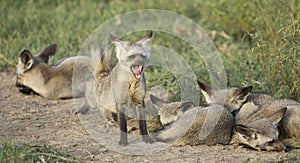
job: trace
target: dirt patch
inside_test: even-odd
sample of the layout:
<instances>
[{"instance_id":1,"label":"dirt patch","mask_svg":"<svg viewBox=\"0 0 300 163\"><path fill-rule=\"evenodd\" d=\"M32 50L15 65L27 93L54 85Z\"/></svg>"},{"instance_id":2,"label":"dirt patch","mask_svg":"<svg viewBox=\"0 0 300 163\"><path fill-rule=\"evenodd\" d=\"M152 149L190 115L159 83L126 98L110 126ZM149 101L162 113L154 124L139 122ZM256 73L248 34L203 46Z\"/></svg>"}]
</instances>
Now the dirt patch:
<instances>
[{"instance_id":1,"label":"dirt patch","mask_svg":"<svg viewBox=\"0 0 300 163\"><path fill-rule=\"evenodd\" d=\"M239 146L226 145L208 146L203 145L193 146L175 147L171 146L151 155L140 155L136 156L119 153L108 149L96 141L81 122L81 120L86 119L90 116L95 115L92 110L86 115L78 116L73 113L76 107L84 99L51 101L40 97L36 95L25 95L19 92L15 85L15 74L14 69L10 69L0 72L0 141L5 142L14 142L15 144L30 143L46 144L58 149L69 152L73 156L84 161L105 161L128 162L136 162L159 161L166 162L166 161L175 162L237 162L249 160L255 161L262 160L273 160L291 154L299 153L299 150L292 150L286 153L280 152L275 152L257 151Z\"/></svg>"}]
</instances>

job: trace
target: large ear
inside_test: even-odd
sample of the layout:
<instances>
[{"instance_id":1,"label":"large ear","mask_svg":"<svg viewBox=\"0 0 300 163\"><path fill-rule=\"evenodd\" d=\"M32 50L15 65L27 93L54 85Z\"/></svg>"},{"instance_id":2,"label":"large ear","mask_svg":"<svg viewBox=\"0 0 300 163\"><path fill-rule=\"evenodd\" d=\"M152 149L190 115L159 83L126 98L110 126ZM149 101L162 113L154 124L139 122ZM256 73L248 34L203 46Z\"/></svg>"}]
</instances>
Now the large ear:
<instances>
[{"instance_id":1,"label":"large ear","mask_svg":"<svg viewBox=\"0 0 300 163\"><path fill-rule=\"evenodd\" d=\"M205 97L206 98L206 102L211 101L208 99L211 99L212 93L213 92L211 87L210 87L206 85L200 81L197 81L198 84L202 93Z\"/></svg>"},{"instance_id":2,"label":"large ear","mask_svg":"<svg viewBox=\"0 0 300 163\"><path fill-rule=\"evenodd\" d=\"M242 103L246 102L247 98L251 92L253 87L254 86L247 86L249 87L244 87L236 89L234 93L236 98L235 99L237 102Z\"/></svg>"},{"instance_id":3,"label":"large ear","mask_svg":"<svg viewBox=\"0 0 300 163\"><path fill-rule=\"evenodd\" d=\"M272 114L267 116L267 119L271 121L274 125L277 125L282 119L287 110L287 107L283 107L281 108Z\"/></svg>"},{"instance_id":4,"label":"large ear","mask_svg":"<svg viewBox=\"0 0 300 163\"><path fill-rule=\"evenodd\" d=\"M121 41L122 41L120 38L112 34L109 34L109 37L112 42Z\"/></svg>"},{"instance_id":5,"label":"large ear","mask_svg":"<svg viewBox=\"0 0 300 163\"><path fill-rule=\"evenodd\" d=\"M152 102L155 106L157 109L161 111L161 110L166 103L164 100L160 99L159 98L154 96L155 95L150 94L150 98Z\"/></svg>"},{"instance_id":6,"label":"large ear","mask_svg":"<svg viewBox=\"0 0 300 163\"><path fill-rule=\"evenodd\" d=\"M183 112L187 111L188 110L191 108L195 107L196 105L192 102L183 102L181 106Z\"/></svg>"},{"instance_id":7,"label":"large ear","mask_svg":"<svg viewBox=\"0 0 300 163\"><path fill-rule=\"evenodd\" d=\"M142 45L143 46L147 46L150 39L153 35L153 32L151 31L145 35L142 39L136 42L138 44Z\"/></svg>"},{"instance_id":8,"label":"large ear","mask_svg":"<svg viewBox=\"0 0 300 163\"><path fill-rule=\"evenodd\" d=\"M20 55L19 58L19 59L22 63L24 65L25 69L30 69L32 67L33 63L33 57L30 51L28 50L23 50Z\"/></svg>"},{"instance_id":9,"label":"large ear","mask_svg":"<svg viewBox=\"0 0 300 163\"><path fill-rule=\"evenodd\" d=\"M245 139L249 139L250 138L254 136L252 135L255 135L257 131L254 129L241 124L236 124L235 127L235 131L239 133L244 136Z\"/></svg>"},{"instance_id":10,"label":"large ear","mask_svg":"<svg viewBox=\"0 0 300 163\"><path fill-rule=\"evenodd\" d=\"M111 41L116 45L117 54L118 56L119 52L123 50L126 45L126 41L121 40L120 38L114 35L110 34L109 36Z\"/></svg>"},{"instance_id":11,"label":"large ear","mask_svg":"<svg viewBox=\"0 0 300 163\"><path fill-rule=\"evenodd\" d=\"M55 44L51 44L51 45L47 47L39 54L39 58L44 62L48 64L50 63L51 57L55 55L57 49L57 45Z\"/></svg>"}]
</instances>

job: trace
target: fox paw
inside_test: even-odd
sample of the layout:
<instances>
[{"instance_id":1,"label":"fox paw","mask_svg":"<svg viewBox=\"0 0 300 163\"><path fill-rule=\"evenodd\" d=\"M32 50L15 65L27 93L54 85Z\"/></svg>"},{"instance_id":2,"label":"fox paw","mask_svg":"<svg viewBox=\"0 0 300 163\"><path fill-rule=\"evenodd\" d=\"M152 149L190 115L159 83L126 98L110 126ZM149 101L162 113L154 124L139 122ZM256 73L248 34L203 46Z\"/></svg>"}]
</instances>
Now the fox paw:
<instances>
[{"instance_id":1,"label":"fox paw","mask_svg":"<svg viewBox=\"0 0 300 163\"><path fill-rule=\"evenodd\" d=\"M86 114L88 111L90 107L88 104L84 104L83 106L79 108L75 111L75 115L80 114Z\"/></svg>"},{"instance_id":2,"label":"fox paw","mask_svg":"<svg viewBox=\"0 0 300 163\"><path fill-rule=\"evenodd\" d=\"M154 140L148 135L142 135L142 138L145 143L149 143L150 144L154 143Z\"/></svg>"},{"instance_id":3,"label":"fox paw","mask_svg":"<svg viewBox=\"0 0 300 163\"><path fill-rule=\"evenodd\" d=\"M119 145L123 146L127 146L128 144L128 140L126 139L122 139L122 137L119 141Z\"/></svg>"}]
</instances>

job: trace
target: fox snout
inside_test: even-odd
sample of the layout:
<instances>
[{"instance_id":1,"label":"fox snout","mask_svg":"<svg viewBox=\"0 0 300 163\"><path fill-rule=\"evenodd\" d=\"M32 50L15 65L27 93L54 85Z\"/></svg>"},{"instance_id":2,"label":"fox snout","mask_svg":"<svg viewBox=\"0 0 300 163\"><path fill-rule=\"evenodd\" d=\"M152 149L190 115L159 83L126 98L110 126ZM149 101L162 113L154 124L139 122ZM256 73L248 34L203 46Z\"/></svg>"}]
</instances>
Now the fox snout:
<instances>
[{"instance_id":1,"label":"fox snout","mask_svg":"<svg viewBox=\"0 0 300 163\"><path fill-rule=\"evenodd\" d=\"M266 143L265 149L269 151L284 151L286 150L286 146L279 140L274 140L274 141Z\"/></svg>"},{"instance_id":2,"label":"fox snout","mask_svg":"<svg viewBox=\"0 0 300 163\"><path fill-rule=\"evenodd\" d=\"M30 94L32 90L28 87L25 86L22 82L21 78L18 76L17 77L16 81L15 86L19 88L19 91L25 94Z\"/></svg>"},{"instance_id":3,"label":"fox snout","mask_svg":"<svg viewBox=\"0 0 300 163\"><path fill-rule=\"evenodd\" d=\"M136 78L136 79L140 79L142 77L143 69L144 71L144 66L145 66L147 62L145 58L146 57L140 54L136 54L134 55L129 56L128 60L131 61L130 64L130 68L133 74Z\"/></svg>"},{"instance_id":4,"label":"fox snout","mask_svg":"<svg viewBox=\"0 0 300 163\"><path fill-rule=\"evenodd\" d=\"M287 150L286 149L286 147L280 140L276 139L278 140L274 140L266 143L262 145L259 145L253 148L256 149L260 151L261 150L274 151L278 151L278 152Z\"/></svg>"}]
</instances>

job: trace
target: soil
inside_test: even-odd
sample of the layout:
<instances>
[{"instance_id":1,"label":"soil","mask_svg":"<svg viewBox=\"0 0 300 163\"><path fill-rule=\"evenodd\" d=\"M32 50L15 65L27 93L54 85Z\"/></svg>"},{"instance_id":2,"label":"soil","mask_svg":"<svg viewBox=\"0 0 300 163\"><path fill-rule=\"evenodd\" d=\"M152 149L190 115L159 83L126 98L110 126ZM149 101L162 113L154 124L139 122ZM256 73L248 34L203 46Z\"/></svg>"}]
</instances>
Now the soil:
<instances>
[{"instance_id":1,"label":"soil","mask_svg":"<svg viewBox=\"0 0 300 163\"><path fill-rule=\"evenodd\" d=\"M116 162L152 162L156 161L163 162L237 162L246 161L255 162L265 160L275 160L289 155L300 154L300 150L293 149L287 152L279 152L257 151L242 146L226 145L207 146L203 145L195 146L184 146L178 147L166 145L159 142L153 143L157 145L141 145L142 141L136 143L148 149L157 149L155 147L165 147L161 149L146 155L142 152L134 155L121 153L119 149L124 148L117 145L110 146L107 144L117 144L117 140L113 142L109 139L117 136L109 134L108 130L115 130L113 126L106 126L106 129L95 126L98 123L97 110L91 110L85 115L75 115L74 112L79 105L83 102L83 99L76 99L51 101L43 98L37 95L27 95L20 93L17 87L15 87L15 70L11 68L0 72L0 142L12 142L15 144L32 143L43 144L68 152L79 160L85 162L85 161ZM132 147L131 149L139 151L139 145ZM135 140L130 138L128 143L133 145ZM98 138L96 132L102 132ZM108 135L103 135L103 133L108 133ZM104 142L105 146L100 144ZM85 121L89 121L88 125ZM138 141L141 139L139 136Z\"/></svg>"}]
</instances>

